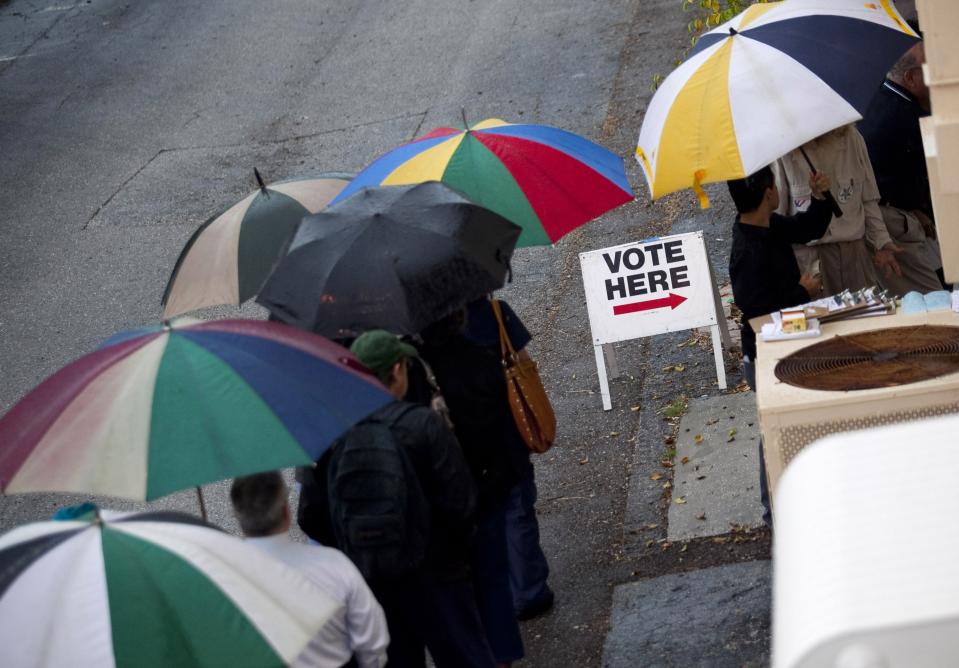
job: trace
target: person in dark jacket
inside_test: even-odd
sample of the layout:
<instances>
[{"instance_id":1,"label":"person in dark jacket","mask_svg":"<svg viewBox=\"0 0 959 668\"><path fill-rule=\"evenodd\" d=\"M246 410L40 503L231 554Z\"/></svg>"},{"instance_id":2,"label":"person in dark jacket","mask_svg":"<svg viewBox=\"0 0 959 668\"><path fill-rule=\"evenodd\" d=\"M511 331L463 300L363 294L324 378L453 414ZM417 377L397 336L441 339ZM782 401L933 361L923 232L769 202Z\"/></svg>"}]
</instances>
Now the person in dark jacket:
<instances>
[{"instance_id":1,"label":"person in dark jacket","mask_svg":"<svg viewBox=\"0 0 959 668\"><path fill-rule=\"evenodd\" d=\"M792 244L805 243L820 238L829 226L832 213L823 196L830 186L828 177L817 173L810 176L811 202L807 210L790 218L773 212L779 207L779 196L772 169L765 167L747 178L728 181L728 187L738 213L733 229L729 271L735 303L742 313L743 374L752 388L756 388L755 370L756 348L754 331L749 323L749 319L808 302L822 288L819 279L811 275L801 274L792 248ZM761 500L765 509L763 520L771 526L771 518L763 448L759 443Z\"/></svg>"},{"instance_id":2,"label":"person in dark jacket","mask_svg":"<svg viewBox=\"0 0 959 668\"><path fill-rule=\"evenodd\" d=\"M890 70L858 127L865 141L880 193L880 205L889 234L905 251L900 260L904 274L901 280L883 281L885 287L901 295L911 290L925 292L946 287L934 222L931 194L919 119L930 114L930 94L922 75L922 66L925 61L924 47L921 41L905 52Z\"/></svg>"},{"instance_id":3,"label":"person in dark jacket","mask_svg":"<svg viewBox=\"0 0 959 668\"><path fill-rule=\"evenodd\" d=\"M350 348L357 358L378 377L397 400L373 413L368 420L380 416L410 461L431 511L425 563L419 571L398 581L369 582L370 588L384 609L391 638L388 653L390 667L425 667L424 645L438 668L492 668L495 663L478 609L471 579L471 542L475 529L476 485L457 440L438 414L426 407L402 402L408 388L407 365L417 351L386 330L375 330L357 337ZM297 522L306 535L323 544L338 546L331 522L326 471L329 465L331 448L317 464L311 475L304 479Z\"/></svg>"},{"instance_id":4,"label":"person in dark jacket","mask_svg":"<svg viewBox=\"0 0 959 668\"><path fill-rule=\"evenodd\" d=\"M529 451L513 420L507 420L505 437L520 473L519 481L511 490L506 512L506 527L510 580L516 617L521 620L531 619L549 610L554 602L554 594L548 584L549 566L540 544L539 526L535 508L537 493L534 468ZM470 341L487 349L492 355L501 356L499 326L489 298L484 297L468 304L465 335ZM499 299L505 331L520 359L530 357L526 349L532 338L522 321L505 301Z\"/></svg>"},{"instance_id":5,"label":"person in dark jacket","mask_svg":"<svg viewBox=\"0 0 959 668\"><path fill-rule=\"evenodd\" d=\"M514 610L510 583L505 514L511 492L519 481L521 460L512 449L506 438L507 421L512 419L500 357L469 341L464 335L466 312L462 309L428 326L421 334L423 341L420 353L432 370L448 407L456 435L476 482L478 491L477 518L477 535L474 544L472 563L475 590L484 627L498 665L504 666L523 657L523 643Z\"/></svg>"}]
</instances>

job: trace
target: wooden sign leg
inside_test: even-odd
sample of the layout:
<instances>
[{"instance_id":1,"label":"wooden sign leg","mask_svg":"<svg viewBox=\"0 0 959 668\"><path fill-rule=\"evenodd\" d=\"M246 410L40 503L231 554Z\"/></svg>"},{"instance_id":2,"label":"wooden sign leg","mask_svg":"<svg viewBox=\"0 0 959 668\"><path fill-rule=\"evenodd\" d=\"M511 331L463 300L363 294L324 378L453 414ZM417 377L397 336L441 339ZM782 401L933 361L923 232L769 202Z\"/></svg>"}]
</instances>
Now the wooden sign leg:
<instances>
[{"instance_id":1,"label":"wooden sign leg","mask_svg":"<svg viewBox=\"0 0 959 668\"><path fill-rule=\"evenodd\" d=\"M725 350L729 351L732 346L731 338L728 329L728 323L726 319L721 299L716 282L712 265L708 255L706 255L715 306L717 323L720 328L720 332ZM714 338L714 346L716 345Z\"/></svg>"},{"instance_id":2,"label":"wooden sign leg","mask_svg":"<svg viewBox=\"0 0 959 668\"><path fill-rule=\"evenodd\" d=\"M615 379L619 377L620 373L615 349L613 344L604 344L602 347L604 352L608 370L609 377Z\"/></svg>"},{"instance_id":3,"label":"wooden sign leg","mask_svg":"<svg viewBox=\"0 0 959 668\"><path fill-rule=\"evenodd\" d=\"M718 382L719 389L727 389L727 382L724 364L723 351L720 338L720 326L725 330L725 325L712 325L710 328Z\"/></svg>"},{"instance_id":4,"label":"wooden sign leg","mask_svg":"<svg viewBox=\"0 0 959 668\"><path fill-rule=\"evenodd\" d=\"M603 352L603 346L599 345L594 345L595 358L603 405L603 409L607 411L611 410L612 406L611 402L611 398Z\"/></svg>"}]
</instances>

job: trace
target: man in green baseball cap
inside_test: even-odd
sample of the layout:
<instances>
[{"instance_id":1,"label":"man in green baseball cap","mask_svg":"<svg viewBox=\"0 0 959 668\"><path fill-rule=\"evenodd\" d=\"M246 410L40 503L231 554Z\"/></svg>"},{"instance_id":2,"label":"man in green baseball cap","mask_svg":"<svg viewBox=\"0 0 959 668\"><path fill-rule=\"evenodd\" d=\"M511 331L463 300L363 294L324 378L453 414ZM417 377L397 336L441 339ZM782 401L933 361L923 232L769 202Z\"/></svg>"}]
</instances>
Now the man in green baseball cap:
<instances>
[{"instance_id":1,"label":"man in green baseball cap","mask_svg":"<svg viewBox=\"0 0 959 668\"><path fill-rule=\"evenodd\" d=\"M408 389L408 359L418 356L416 349L411 345L402 341L399 337L385 330L380 329L365 332L354 341L350 349L360 362L373 372L397 399L403 399Z\"/></svg>"},{"instance_id":2,"label":"man in green baseball cap","mask_svg":"<svg viewBox=\"0 0 959 668\"><path fill-rule=\"evenodd\" d=\"M386 330L371 330L358 337L350 347L355 357L379 378L397 400L381 408L344 434L304 477L298 514L298 526L313 540L339 548L356 563L384 611L391 639L387 652L390 666L423 665L424 646L438 668L494 668L496 664L479 612L470 573L470 544L475 526L476 487L458 442L440 415L428 407L403 401L408 385L407 361L418 356L416 349Z\"/></svg>"}]
</instances>

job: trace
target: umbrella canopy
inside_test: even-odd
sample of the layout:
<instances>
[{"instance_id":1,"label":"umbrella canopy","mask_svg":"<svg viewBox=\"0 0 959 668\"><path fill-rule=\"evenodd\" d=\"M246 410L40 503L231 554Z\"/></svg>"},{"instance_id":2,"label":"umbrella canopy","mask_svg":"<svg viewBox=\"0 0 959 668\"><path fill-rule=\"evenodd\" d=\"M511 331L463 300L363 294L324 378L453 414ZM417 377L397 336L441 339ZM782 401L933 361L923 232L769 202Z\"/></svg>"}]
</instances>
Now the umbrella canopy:
<instances>
[{"instance_id":1,"label":"umbrella canopy","mask_svg":"<svg viewBox=\"0 0 959 668\"><path fill-rule=\"evenodd\" d=\"M488 119L466 128L441 127L412 142L388 152L366 167L332 202L337 203L364 187L379 185L404 185L433 180L440 181L463 193L471 200L503 216L523 228L517 246L548 245L588 221L633 199L622 158L600 146L572 133L543 125L513 124L497 119Z\"/></svg>"},{"instance_id":2,"label":"umbrella canopy","mask_svg":"<svg viewBox=\"0 0 959 668\"><path fill-rule=\"evenodd\" d=\"M305 218L291 243L288 254L275 269L257 298L274 316L290 324L335 338L349 338L369 329L380 328L403 334L414 333L468 302L503 286L520 229L498 214L472 202L441 183L429 182L411 186L364 189L321 213Z\"/></svg>"},{"instance_id":3,"label":"umbrella canopy","mask_svg":"<svg viewBox=\"0 0 959 668\"><path fill-rule=\"evenodd\" d=\"M342 606L295 572L238 539L185 514L167 512L124 515L105 511L74 520L42 522L18 527L0 537L0 644L4 649L4 665L45 667L78 666L282 666L291 664L316 636L325 637L327 626L342 623Z\"/></svg>"},{"instance_id":4,"label":"umbrella canopy","mask_svg":"<svg viewBox=\"0 0 959 668\"><path fill-rule=\"evenodd\" d=\"M645 174L653 199L692 186L704 206L709 205L700 184L745 177L819 135L861 118L891 65L918 39L889 1L863 2L859 0L786 0L753 6L700 38L688 59L666 78L651 100L641 128L636 154Z\"/></svg>"},{"instance_id":5,"label":"umbrella canopy","mask_svg":"<svg viewBox=\"0 0 959 668\"><path fill-rule=\"evenodd\" d=\"M253 170L261 187L221 214L205 222L191 237L181 252L172 272L163 296L164 319L201 308L222 304L240 304L256 295L302 218L323 209L349 182L350 175L338 173L292 179L265 185L258 172Z\"/></svg>"},{"instance_id":6,"label":"umbrella canopy","mask_svg":"<svg viewBox=\"0 0 959 668\"><path fill-rule=\"evenodd\" d=\"M75 492L147 500L206 483L315 461L332 441L357 422L392 399L382 386L347 350L322 338L276 323L247 320L200 321L184 318L162 326L118 334L101 348L68 365L39 385L0 419L0 492L9 493L40 491Z\"/></svg>"}]
</instances>

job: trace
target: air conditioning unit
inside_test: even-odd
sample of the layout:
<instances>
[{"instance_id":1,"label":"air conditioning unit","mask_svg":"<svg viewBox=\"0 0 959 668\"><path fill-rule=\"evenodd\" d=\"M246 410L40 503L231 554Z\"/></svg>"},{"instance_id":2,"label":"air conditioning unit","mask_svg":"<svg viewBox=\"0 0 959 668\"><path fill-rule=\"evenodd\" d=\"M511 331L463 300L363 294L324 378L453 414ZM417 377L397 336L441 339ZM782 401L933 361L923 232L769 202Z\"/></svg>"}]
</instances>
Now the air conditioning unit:
<instances>
[{"instance_id":1,"label":"air conditioning unit","mask_svg":"<svg viewBox=\"0 0 959 668\"><path fill-rule=\"evenodd\" d=\"M959 372L959 346L959 315L949 310L907 316L900 314L834 322L824 325L821 337L784 341L757 341L757 402L768 478L775 513L776 500L775 493L780 477L793 459L809 444L829 435L959 413ZM953 333L953 340L944 343L932 335L939 327ZM866 385L882 385L871 389L846 389ZM792 379L784 383L782 376Z\"/></svg>"},{"instance_id":2,"label":"air conditioning unit","mask_svg":"<svg viewBox=\"0 0 959 668\"><path fill-rule=\"evenodd\" d=\"M959 463L959 415L830 436L805 448L788 467L779 484L773 552L773 668L936 668L959 665L959 531L955 530L959 509L959 485L955 484Z\"/></svg>"}]
</instances>

